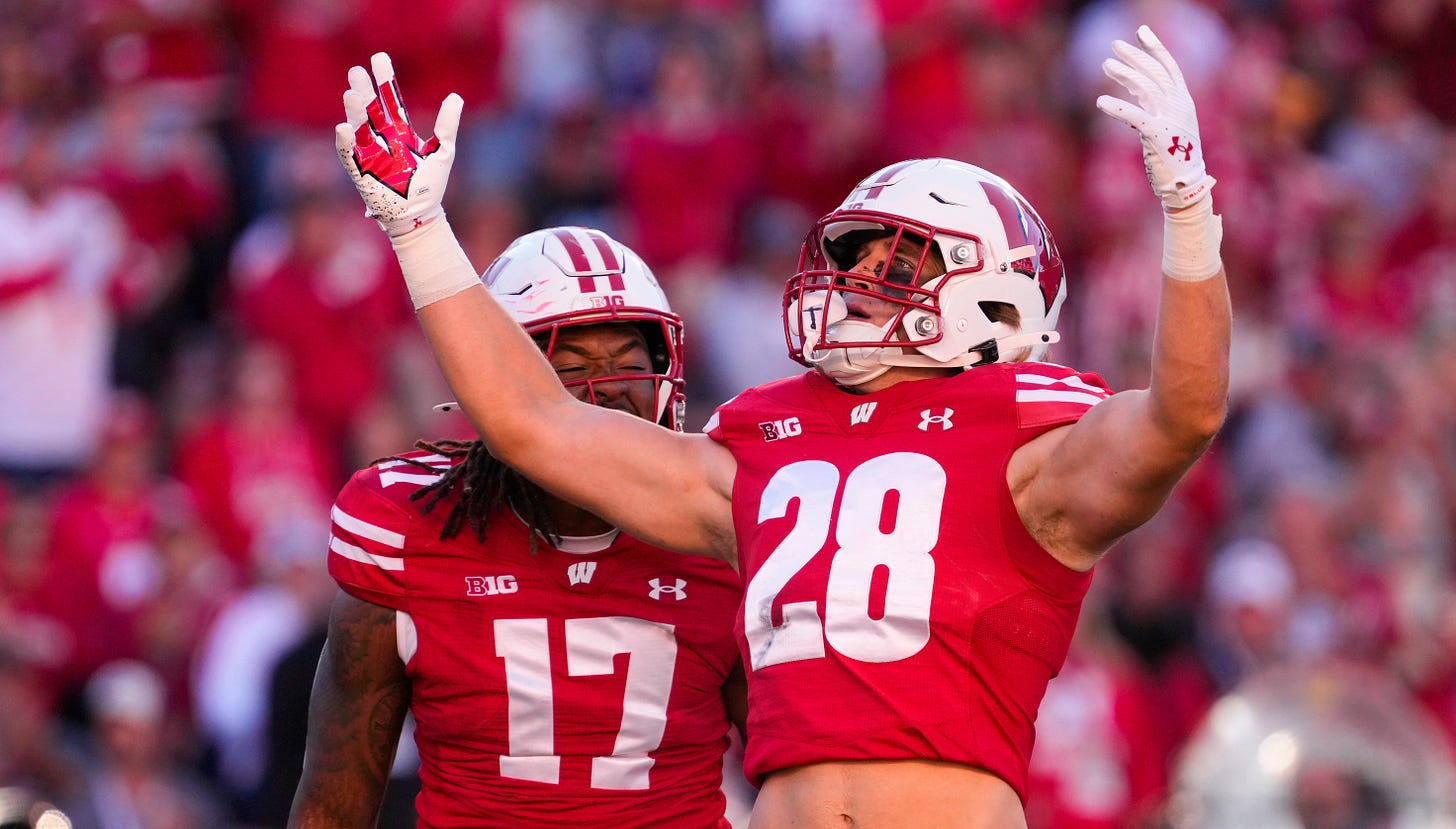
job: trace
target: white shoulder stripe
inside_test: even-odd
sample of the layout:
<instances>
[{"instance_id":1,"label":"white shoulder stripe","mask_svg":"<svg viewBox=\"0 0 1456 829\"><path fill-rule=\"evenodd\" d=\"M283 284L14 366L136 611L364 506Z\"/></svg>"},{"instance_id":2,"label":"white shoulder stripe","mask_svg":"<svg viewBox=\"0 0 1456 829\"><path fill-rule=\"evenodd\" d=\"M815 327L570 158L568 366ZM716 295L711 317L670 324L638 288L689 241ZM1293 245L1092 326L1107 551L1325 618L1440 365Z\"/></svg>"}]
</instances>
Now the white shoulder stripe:
<instances>
[{"instance_id":1,"label":"white shoulder stripe","mask_svg":"<svg viewBox=\"0 0 1456 829\"><path fill-rule=\"evenodd\" d=\"M384 570L395 571L403 571L405 567L405 560L401 557L381 556L373 554L361 548L343 541L336 536L331 536L329 550L351 560L379 567Z\"/></svg>"},{"instance_id":2,"label":"white shoulder stripe","mask_svg":"<svg viewBox=\"0 0 1456 829\"><path fill-rule=\"evenodd\" d=\"M331 512L331 517L334 523L351 534L372 540L397 549L403 549L405 541L405 535L361 520L345 512L335 504Z\"/></svg>"},{"instance_id":3,"label":"white shoulder stripe","mask_svg":"<svg viewBox=\"0 0 1456 829\"><path fill-rule=\"evenodd\" d=\"M1080 389L1106 396L1108 392L1102 388L1089 384L1075 376L1070 376L1057 378L1034 374L1017 374L1017 381L1037 385L1051 385L1058 384Z\"/></svg>"},{"instance_id":4,"label":"white shoulder stripe","mask_svg":"<svg viewBox=\"0 0 1456 829\"><path fill-rule=\"evenodd\" d=\"M380 474L381 485L385 487L401 483L411 483L419 485L428 485L436 482L443 476L421 472L413 473L386 471Z\"/></svg>"},{"instance_id":5,"label":"white shoulder stripe","mask_svg":"<svg viewBox=\"0 0 1456 829\"><path fill-rule=\"evenodd\" d=\"M1082 392L1051 390L1019 390L1016 394L1017 403L1047 402L1085 403L1089 406L1093 406L1108 398L1102 394L1090 394Z\"/></svg>"},{"instance_id":6,"label":"white shoulder stripe","mask_svg":"<svg viewBox=\"0 0 1456 829\"><path fill-rule=\"evenodd\" d=\"M442 468L448 468L450 465L450 459L442 455L436 454L431 454L412 459L418 462L438 466ZM382 470L400 466L414 466L407 461L395 459L377 464L378 468Z\"/></svg>"}]
</instances>

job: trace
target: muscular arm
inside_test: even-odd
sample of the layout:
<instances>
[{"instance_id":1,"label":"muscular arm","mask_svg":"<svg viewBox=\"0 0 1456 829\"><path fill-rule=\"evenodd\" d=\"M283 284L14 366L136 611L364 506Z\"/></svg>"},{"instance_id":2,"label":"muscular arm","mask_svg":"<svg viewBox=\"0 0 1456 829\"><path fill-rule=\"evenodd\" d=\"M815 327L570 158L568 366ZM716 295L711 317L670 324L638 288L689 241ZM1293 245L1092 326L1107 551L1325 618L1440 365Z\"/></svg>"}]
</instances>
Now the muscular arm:
<instances>
[{"instance_id":1,"label":"muscular arm","mask_svg":"<svg viewBox=\"0 0 1456 829\"><path fill-rule=\"evenodd\" d=\"M1008 470L1008 481L1021 516L1035 539L1071 568L1086 569L1121 536L1150 519L1222 424L1226 411L1231 310L1225 276L1221 271L1215 278L1197 282L1163 279L1149 389L1122 392L1092 408L1081 421L1041 436L1017 451Z\"/></svg>"},{"instance_id":2,"label":"muscular arm","mask_svg":"<svg viewBox=\"0 0 1456 829\"><path fill-rule=\"evenodd\" d=\"M374 827L408 706L410 688L396 649L394 611L359 600L341 591L334 600L327 639L312 688L304 766L288 823L290 829L324 829Z\"/></svg>"},{"instance_id":3,"label":"muscular arm","mask_svg":"<svg viewBox=\"0 0 1456 829\"><path fill-rule=\"evenodd\" d=\"M343 100L346 121L336 126L336 147L342 162L373 216L391 239L414 304L443 371L465 413L494 455L547 489L643 539L669 549L735 560L729 500L735 464L727 450L703 436L674 433L637 418L579 403L566 392L534 344L485 289L444 218L442 202L453 160L462 101L453 93L442 103L433 138L424 141L409 124L389 57L380 52L371 57L372 75L362 67L352 67Z\"/></svg>"},{"instance_id":4,"label":"muscular arm","mask_svg":"<svg viewBox=\"0 0 1456 829\"><path fill-rule=\"evenodd\" d=\"M1200 455L1222 423L1226 413L1231 312L1226 277L1219 255L1222 223L1214 213L1211 189L1216 182L1207 174L1195 106L1176 61L1148 26L1137 30L1137 45L1116 40L1103 71L1136 98L1137 104L1105 94L1097 99L1098 109L1138 131L1148 180L1164 209L1163 275L1149 389L1120 393L1096 406L1077 424L1048 433L1017 450L1008 468L1008 482L1023 522L1042 545L1069 566L1085 570L1119 537L1148 520L1162 505L1181 476Z\"/></svg>"},{"instance_id":5,"label":"muscular arm","mask_svg":"<svg viewBox=\"0 0 1456 829\"><path fill-rule=\"evenodd\" d=\"M729 500L735 466L729 451L703 435L672 432L640 418L576 401L563 387L537 347L483 287L473 287L419 309L419 318L445 375L466 414L494 455L552 492L604 518L632 534L664 548L736 561ZM422 232L449 233L448 225L425 227ZM401 253L401 264L409 268L409 254Z\"/></svg>"}]
</instances>

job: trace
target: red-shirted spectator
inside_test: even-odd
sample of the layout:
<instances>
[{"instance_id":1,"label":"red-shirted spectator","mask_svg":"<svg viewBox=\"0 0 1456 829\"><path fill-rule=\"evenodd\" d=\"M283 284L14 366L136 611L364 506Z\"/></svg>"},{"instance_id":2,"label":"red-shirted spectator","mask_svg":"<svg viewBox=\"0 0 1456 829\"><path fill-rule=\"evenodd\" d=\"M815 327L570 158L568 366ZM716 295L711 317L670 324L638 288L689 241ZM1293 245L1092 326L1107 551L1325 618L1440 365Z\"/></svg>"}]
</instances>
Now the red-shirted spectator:
<instances>
[{"instance_id":1,"label":"red-shirted spectator","mask_svg":"<svg viewBox=\"0 0 1456 829\"><path fill-rule=\"evenodd\" d=\"M252 573L251 553L256 532L281 516L308 509L325 510L329 501L337 456L328 451L296 414L286 355L276 346L263 342L244 342L231 371L229 397L217 413L180 437L176 460L178 474L196 493L200 512L215 533L223 550L245 575Z\"/></svg>"},{"instance_id":2,"label":"red-shirted spectator","mask_svg":"<svg viewBox=\"0 0 1456 829\"><path fill-rule=\"evenodd\" d=\"M885 58L885 73L879 131L882 156L894 158L928 157L948 154L948 139L968 123L969 114L961 103L967 99L967 76L962 70L962 54L975 18L971 5L950 0L877 0Z\"/></svg>"},{"instance_id":3,"label":"red-shirted spectator","mask_svg":"<svg viewBox=\"0 0 1456 829\"><path fill-rule=\"evenodd\" d=\"M323 187L307 186L295 196L285 215L265 217L251 226L233 251L230 308L243 335L277 344L287 357L290 377L304 421L319 436L345 437L360 406L387 388L392 344L410 318L410 308L385 241L366 223L360 223L357 208Z\"/></svg>"},{"instance_id":4,"label":"red-shirted spectator","mask_svg":"<svg viewBox=\"0 0 1456 829\"><path fill-rule=\"evenodd\" d=\"M60 673L63 690L73 690L98 666L113 659L138 656L140 647L136 621L148 603L159 595L163 570L154 539L156 497L163 483L156 470L157 424L147 404L137 396L119 396L107 411L102 439L84 474L59 490L52 510L45 608L66 626L74 646Z\"/></svg>"},{"instance_id":5,"label":"red-shirted spectator","mask_svg":"<svg viewBox=\"0 0 1456 829\"><path fill-rule=\"evenodd\" d=\"M683 37L666 50L658 67L652 101L625 128L620 169L621 198L629 221L624 235L663 280L670 282L674 268L687 265L723 265L733 253L737 214L749 190L755 186L753 149L744 130L739 127L726 99L724 70L701 43Z\"/></svg>"}]
</instances>

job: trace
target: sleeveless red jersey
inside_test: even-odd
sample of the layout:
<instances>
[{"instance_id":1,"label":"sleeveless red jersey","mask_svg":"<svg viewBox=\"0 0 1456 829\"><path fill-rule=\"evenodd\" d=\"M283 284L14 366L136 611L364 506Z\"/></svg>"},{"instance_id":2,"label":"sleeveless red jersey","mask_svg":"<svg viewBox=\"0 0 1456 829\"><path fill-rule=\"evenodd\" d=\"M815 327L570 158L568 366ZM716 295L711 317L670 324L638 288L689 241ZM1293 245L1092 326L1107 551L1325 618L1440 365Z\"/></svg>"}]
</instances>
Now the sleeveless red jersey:
<instances>
[{"instance_id":1,"label":"sleeveless red jersey","mask_svg":"<svg viewBox=\"0 0 1456 829\"><path fill-rule=\"evenodd\" d=\"M438 477L396 459L357 472L339 495L332 513L329 570L342 588L356 597L398 611L400 647L412 685L411 702L423 787L415 803L420 827L674 826L726 827L721 765L729 727L721 690L737 659L731 621L742 594L738 575L723 562L661 550L621 534L602 552L572 555L539 540L532 555L526 526L509 510L491 516L483 545L468 527L450 541L439 540L440 528L454 501L443 501L427 516L408 495ZM452 462L442 456L419 453L411 456L442 469Z\"/></svg>"},{"instance_id":2,"label":"sleeveless red jersey","mask_svg":"<svg viewBox=\"0 0 1456 829\"><path fill-rule=\"evenodd\" d=\"M875 759L932 759L982 768L1004 779L1024 798L1037 709L1048 683L1063 663L1091 574L1068 570L1037 545L1022 526L1004 479L1012 451L1051 428L1074 422L1110 393L1099 378L1047 362L980 366L950 377L904 382L868 395L849 394L815 372L748 390L719 408L704 431L731 450L737 462L732 505L746 595L736 629L749 682L749 723L744 770L756 785L776 769L825 761Z\"/></svg>"}]
</instances>

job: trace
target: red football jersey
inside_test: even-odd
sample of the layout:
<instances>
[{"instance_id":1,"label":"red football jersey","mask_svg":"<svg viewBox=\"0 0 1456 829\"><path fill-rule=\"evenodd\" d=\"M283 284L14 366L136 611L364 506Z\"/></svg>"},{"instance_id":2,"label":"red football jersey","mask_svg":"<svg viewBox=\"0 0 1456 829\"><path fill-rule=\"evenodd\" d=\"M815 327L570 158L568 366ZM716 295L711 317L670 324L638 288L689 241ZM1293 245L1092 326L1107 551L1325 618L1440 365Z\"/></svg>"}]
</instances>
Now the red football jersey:
<instances>
[{"instance_id":1,"label":"red football jersey","mask_svg":"<svg viewBox=\"0 0 1456 829\"><path fill-rule=\"evenodd\" d=\"M665 551L621 534L602 552L572 555L539 540L533 556L526 526L509 510L492 516L483 545L468 528L450 541L439 541L440 528L454 501L443 501L426 517L408 495L437 477L401 461L388 461L355 473L334 504L329 570L344 590L361 599L398 610L401 656L413 685L411 702L423 787L416 804L420 827L635 826L726 827L721 765L729 727L720 689L737 661L732 619L741 595L739 576L724 562ZM420 453L414 456L443 469L451 463L445 457Z\"/></svg>"},{"instance_id":2,"label":"red football jersey","mask_svg":"<svg viewBox=\"0 0 1456 829\"><path fill-rule=\"evenodd\" d=\"M870 395L849 394L814 372L747 391L720 407L704 430L732 451L738 463L732 505L746 591L737 630L749 681L749 722L744 771L756 785L773 770L820 761L922 758L986 768L1024 795L1036 713L1047 684L1063 663L1090 575L1065 568L1037 545L1022 526L1004 479L1008 460L1015 448L1055 427L1075 421L1110 394L1100 379L1049 363L984 365L947 378L901 383Z\"/></svg>"}]
</instances>

